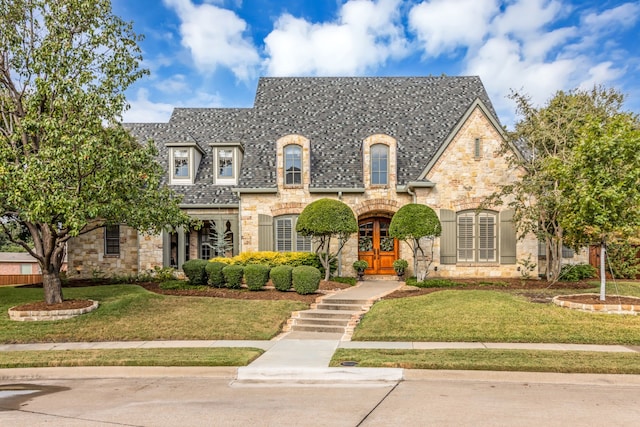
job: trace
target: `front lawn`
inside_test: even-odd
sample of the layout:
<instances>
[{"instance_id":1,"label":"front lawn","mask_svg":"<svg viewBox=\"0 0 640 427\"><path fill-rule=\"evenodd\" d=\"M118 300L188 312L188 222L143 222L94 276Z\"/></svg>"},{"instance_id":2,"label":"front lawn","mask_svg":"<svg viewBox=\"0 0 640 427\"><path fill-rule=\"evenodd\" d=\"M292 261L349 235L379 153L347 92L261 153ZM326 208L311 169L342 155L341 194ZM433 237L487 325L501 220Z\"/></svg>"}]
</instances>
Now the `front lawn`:
<instances>
[{"instance_id":1,"label":"front lawn","mask_svg":"<svg viewBox=\"0 0 640 427\"><path fill-rule=\"evenodd\" d=\"M442 290L421 296L384 300L376 303L364 317L353 335L353 340L364 341L516 342L607 344L640 345L640 316L586 313L552 305L532 302L523 296L501 291L489 290ZM617 283L619 294L640 296L640 282ZM614 294L614 288L610 285L608 294ZM578 292L594 292L587 289Z\"/></svg>"},{"instance_id":2,"label":"front lawn","mask_svg":"<svg viewBox=\"0 0 640 427\"><path fill-rule=\"evenodd\" d=\"M68 320L37 322L18 322L9 320L7 310L13 306L43 300L43 290L35 288L0 287L0 343L70 342L81 341L183 340L267 340L277 335L293 311L307 309L308 305L300 302L223 299L215 298L171 296L152 293L136 285L106 285L63 289L65 299L91 299L99 301L100 307L95 311Z\"/></svg>"}]
</instances>

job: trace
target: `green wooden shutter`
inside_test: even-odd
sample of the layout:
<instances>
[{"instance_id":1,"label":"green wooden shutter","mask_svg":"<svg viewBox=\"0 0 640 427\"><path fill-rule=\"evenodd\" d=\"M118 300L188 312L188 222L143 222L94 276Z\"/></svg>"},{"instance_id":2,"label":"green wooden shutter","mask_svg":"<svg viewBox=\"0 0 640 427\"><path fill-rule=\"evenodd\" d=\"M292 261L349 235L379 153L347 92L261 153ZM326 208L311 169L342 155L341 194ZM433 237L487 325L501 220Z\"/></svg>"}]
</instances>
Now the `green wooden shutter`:
<instances>
[{"instance_id":1,"label":"green wooden shutter","mask_svg":"<svg viewBox=\"0 0 640 427\"><path fill-rule=\"evenodd\" d=\"M453 210L440 209L440 220L442 227L442 233L440 237L440 264L456 264L457 259L456 254L456 214Z\"/></svg>"},{"instance_id":2,"label":"green wooden shutter","mask_svg":"<svg viewBox=\"0 0 640 427\"><path fill-rule=\"evenodd\" d=\"M513 223L514 210L506 210L500 213L500 264L516 264L517 261L516 256L516 245L517 239L515 227Z\"/></svg>"},{"instance_id":3,"label":"green wooden shutter","mask_svg":"<svg viewBox=\"0 0 640 427\"><path fill-rule=\"evenodd\" d=\"M271 216L263 214L259 214L258 219L259 223L258 244L258 251L274 251L273 220Z\"/></svg>"},{"instance_id":4,"label":"green wooden shutter","mask_svg":"<svg viewBox=\"0 0 640 427\"><path fill-rule=\"evenodd\" d=\"M171 234L166 230L162 230L162 238L163 260L163 267L171 267Z\"/></svg>"}]
</instances>

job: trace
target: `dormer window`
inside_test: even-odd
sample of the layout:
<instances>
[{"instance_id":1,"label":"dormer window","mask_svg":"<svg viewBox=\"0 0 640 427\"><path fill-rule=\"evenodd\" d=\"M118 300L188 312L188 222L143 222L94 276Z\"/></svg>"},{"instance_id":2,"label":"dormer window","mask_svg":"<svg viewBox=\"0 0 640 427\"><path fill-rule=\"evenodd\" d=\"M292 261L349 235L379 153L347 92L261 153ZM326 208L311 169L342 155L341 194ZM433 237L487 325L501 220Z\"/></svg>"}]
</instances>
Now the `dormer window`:
<instances>
[{"instance_id":1,"label":"dormer window","mask_svg":"<svg viewBox=\"0 0 640 427\"><path fill-rule=\"evenodd\" d=\"M189 179L189 151L186 149L173 149L173 171L174 169L173 177L176 179Z\"/></svg>"},{"instance_id":2,"label":"dormer window","mask_svg":"<svg viewBox=\"0 0 640 427\"><path fill-rule=\"evenodd\" d=\"M212 148L213 180L215 185L236 185L242 160L242 144L235 142L227 143L213 143L209 144Z\"/></svg>"},{"instance_id":3,"label":"dormer window","mask_svg":"<svg viewBox=\"0 0 640 427\"><path fill-rule=\"evenodd\" d=\"M389 149L387 145L381 144L376 144L371 147L371 185L388 185L388 157Z\"/></svg>"},{"instance_id":4,"label":"dormer window","mask_svg":"<svg viewBox=\"0 0 640 427\"><path fill-rule=\"evenodd\" d=\"M175 185L189 185L194 183L194 179L199 165L202 158L202 150L194 143L171 143L166 145L169 149L169 172L170 184Z\"/></svg>"},{"instance_id":5,"label":"dormer window","mask_svg":"<svg viewBox=\"0 0 640 427\"><path fill-rule=\"evenodd\" d=\"M302 146L292 144L285 147L284 152L285 185L289 185L293 186L302 184Z\"/></svg>"}]
</instances>

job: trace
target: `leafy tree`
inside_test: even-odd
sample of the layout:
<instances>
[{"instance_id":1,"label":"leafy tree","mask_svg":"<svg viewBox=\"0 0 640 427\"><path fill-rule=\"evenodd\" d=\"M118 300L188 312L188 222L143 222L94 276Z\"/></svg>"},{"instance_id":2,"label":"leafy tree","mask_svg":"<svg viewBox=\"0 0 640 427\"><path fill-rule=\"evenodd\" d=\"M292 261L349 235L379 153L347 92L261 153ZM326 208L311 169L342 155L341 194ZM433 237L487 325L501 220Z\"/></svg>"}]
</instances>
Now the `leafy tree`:
<instances>
[{"instance_id":1,"label":"leafy tree","mask_svg":"<svg viewBox=\"0 0 640 427\"><path fill-rule=\"evenodd\" d=\"M306 206L298 219L296 226L296 231L303 236L311 236L316 246L316 252L325 270L325 280L329 280L332 256L330 252L332 238L336 238L338 242L338 252L339 254L350 236L358 231L357 221L353 212L347 205L338 200L324 198L317 200Z\"/></svg>"},{"instance_id":2,"label":"leafy tree","mask_svg":"<svg viewBox=\"0 0 640 427\"><path fill-rule=\"evenodd\" d=\"M558 174L562 177L560 187L563 197L561 207L563 214L560 221L568 241L574 246L579 246L597 243L601 246L601 280L600 299L605 300L606 277L605 272L606 243L613 239L624 240L637 235L640 228L640 122L634 114L617 113L611 119L604 123L596 117L588 116L582 130L581 136L575 145L567 162L558 166Z\"/></svg>"},{"instance_id":3,"label":"leafy tree","mask_svg":"<svg viewBox=\"0 0 640 427\"><path fill-rule=\"evenodd\" d=\"M527 96L519 93L512 93L511 97L516 103L520 120L516 123L514 131L507 133L507 139L503 147L503 153L512 153L514 145L518 147L523 155L510 156L511 166L524 172L524 177L512 184L506 185L486 200L485 205L507 203L514 211L514 222L521 238L530 233L535 233L540 241L545 242L547 265L545 272L548 281L556 281L561 273L562 251L565 234L564 225L561 221L564 207L563 178L560 167L570 161L574 148L580 141L583 128L589 121L603 125L608 123L622 110L623 96L614 90L597 87L590 91L578 90L567 92L560 91L541 108L535 108Z\"/></svg>"},{"instance_id":4,"label":"leafy tree","mask_svg":"<svg viewBox=\"0 0 640 427\"><path fill-rule=\"evenodd\" d=\"M188 219L180 210L170 191L159 186L163 171L154 160L156 152L152 144L139 145L120 124L121 115L127 106L123 91L147 72L138 68L142 57L137 43L140 39L133 31L130 24L113 15L109 0L0 0L0 146L0 216L27 228L34 242L32 247L23 239L10 234L2 221L2 229L9 240L21 246L37 259L43 272L44 293L46 303L60 303L63 298L59 274L67 241L71 238L109 224L125 223L141 231L159 232L162 226L187 224Z\"/></svg>"},{"instance_id":5,"label":"leafy tree","mask_svg":"<svg viewBox=\"0 0 640 427\"><path fill-rule=\"evenodd\" d=\"M413 257L413 269L418 281L422 281L428 274L429 267L433 260L433 243L435 238L441 235L442 227L437 215L433 209L425 205L417 204L407 204L400 208L397 213L393 216L390 226L389 232L392 237L402 240L409 246L412 251ZM426 264L424 270L419 269L419 259L424 260ZM428 247L424 248L420 242L426 240ZM430 256L425 256L425 249L431 252Z\"/></svg>"},{"instance_id":6,"label":"leafy tree","mask_svg":"<svg viewBox=\"0 0 640 427\"><path fill-rule=\"evenodd\" d=\"M20 224L13 221L8 221L5 219L0 219L0 252L27 252L22 246L12 242L17 239L21 239L30 246L33 247L33 243L29 231Z\"/></svg>"}]
</instances>

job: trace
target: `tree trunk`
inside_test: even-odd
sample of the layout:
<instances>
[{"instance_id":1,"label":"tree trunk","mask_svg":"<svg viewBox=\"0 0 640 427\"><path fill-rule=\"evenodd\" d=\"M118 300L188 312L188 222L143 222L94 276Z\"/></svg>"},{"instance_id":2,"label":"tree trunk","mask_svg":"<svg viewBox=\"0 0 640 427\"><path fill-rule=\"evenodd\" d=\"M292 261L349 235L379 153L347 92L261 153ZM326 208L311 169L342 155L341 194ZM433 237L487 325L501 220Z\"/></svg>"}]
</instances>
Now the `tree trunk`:
<instances>
[{"instance_id":1,"label":"tree trunk","mask_svg":"<svg viewBox=\"0 0 640 427\"><path fill-rule=\"evenodd\" d=\"M606 272L605 268L606 246L604 239L601 243L600 264L600 300L605 302L606 286Z\"/></svg>"},{"instance_id":2,"label":"tree trunk","mask_svg":"<svg viewBox=\"0 0 640 427\"><path fill-rule=\"evenodd\" d=\"M63 300L62 289L60 277L59 273L55 272L51 272L43 271L43 283L45 302L48 304L54 304L61 303Z\"/></svg>"}]
</instances>

